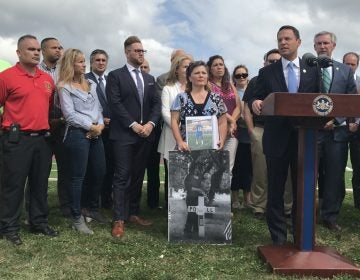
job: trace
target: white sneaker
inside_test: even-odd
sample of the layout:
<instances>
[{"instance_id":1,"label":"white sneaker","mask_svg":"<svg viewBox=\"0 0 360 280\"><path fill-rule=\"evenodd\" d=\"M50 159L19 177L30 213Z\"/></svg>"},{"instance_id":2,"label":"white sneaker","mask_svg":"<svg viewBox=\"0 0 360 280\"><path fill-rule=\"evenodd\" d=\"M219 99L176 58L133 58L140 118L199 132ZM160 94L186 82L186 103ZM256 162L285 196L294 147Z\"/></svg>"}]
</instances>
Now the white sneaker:
<instances>
[{"instance_id":1,"label":"white sneaker","mask_svg":"<svg viewBox=\"0 0 360 280\"><path fill-rule=\"evenodd\" d=\"M90 229L87 226L85 222L84 216L81 215L80 218L76 219L73 220L73 223L72 228L81 233L91 235L95 233Z\"/></svg>"}]
</instances>

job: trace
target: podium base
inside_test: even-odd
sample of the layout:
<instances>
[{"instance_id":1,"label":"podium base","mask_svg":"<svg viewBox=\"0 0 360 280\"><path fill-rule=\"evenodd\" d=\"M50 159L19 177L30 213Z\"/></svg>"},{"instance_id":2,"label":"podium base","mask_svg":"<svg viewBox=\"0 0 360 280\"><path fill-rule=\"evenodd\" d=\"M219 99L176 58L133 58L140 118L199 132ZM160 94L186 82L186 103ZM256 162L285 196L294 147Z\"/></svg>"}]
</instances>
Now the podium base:
<instances>
[{"instance_id":1,"label":"podium base","mask_svg":"<svg viewBox=\"0 0 360 280\"><path fill-rule=\"evenodd\" d=\"M341 274L347 274L355 276L360 276L360 268L352 263L351 261L342 256L334 249L324 246L315 246L314 251L301 251L293 245L269 245L265 246L259 246L258 251L265 262L269 264L273 273L283 275L315 276L324 277L332 277Z\"/></svg>"}]
</instances>

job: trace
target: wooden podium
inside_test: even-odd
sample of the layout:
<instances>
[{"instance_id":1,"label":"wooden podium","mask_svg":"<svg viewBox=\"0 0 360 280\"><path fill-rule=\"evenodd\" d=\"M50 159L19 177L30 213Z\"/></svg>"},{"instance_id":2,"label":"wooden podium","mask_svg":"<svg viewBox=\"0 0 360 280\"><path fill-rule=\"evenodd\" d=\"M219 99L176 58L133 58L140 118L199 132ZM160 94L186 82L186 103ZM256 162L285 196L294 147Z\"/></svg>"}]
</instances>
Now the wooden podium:
<instances>
[{"instance_id":1,"label":"wooden podium","mask_svg":"<svg viewBox=\"0 0 360 280\"><path fill-rule=\"evenodd\" d=\"M271 116L282 116L290 118L299 129L298 144L298 176L296 231L295 245L267 245L258 247L259 253L270 266L273 273L285 275L307 275L327 277L345 273L356 276L360 276L360 268L331 248L324 246L315 246L316 189L317 177L317 129L323 127L328 120L335 117L360 117L360 95L354 94L350 95L338 94L302 93L291 94L279 92L270 94L263 102L262 115Z\"/></svg>"}]
</instances>

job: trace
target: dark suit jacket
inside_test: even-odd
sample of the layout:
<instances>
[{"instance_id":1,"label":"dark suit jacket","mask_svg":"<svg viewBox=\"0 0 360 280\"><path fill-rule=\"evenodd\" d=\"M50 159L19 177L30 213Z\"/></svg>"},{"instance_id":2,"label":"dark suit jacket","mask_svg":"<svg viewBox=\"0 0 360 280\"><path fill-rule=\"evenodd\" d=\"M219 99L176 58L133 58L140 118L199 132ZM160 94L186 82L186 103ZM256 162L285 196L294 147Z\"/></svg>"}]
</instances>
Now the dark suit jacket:
<instances>
[{"instance_id":1,"label":"dark suit jacket","mask_svg":"<svg viewBox=\"0 0 360 280\"><path fill-rule=\"evenodd\" d=\"M263 151L266 156L277 157L282 157L288 147L290 136L294 128L289 118L283 117L275 117L266 117L263 138ZM271 92L286 92L288 91L283 71L282 63L281 60L269 65L259 70L259 73L256 84L255 93L253 97L249 102L250 109L252 107L252 103L257 99L264 100ZM308 93L319 92L319 85L316 67L309 67L303 63L300 58L300 80L298 92L303 93Z\"/></svg>"},{"instance_id":2,"label":"dark suit jacket","mask_svg":"<svg viewBox=\"0 0 360 280\"><path fill-rule=\"evenodd\" d=\"M140 137L129 127L134 121L144 125L145 124L150 121L157 124L161 114L161 99L156 93L155 81L154 77L146 73L142 72L144 83L144 93L143 106L141 107L140 101L136 85L126 65L125 66L110 72L107 79L106 90L107 98L111 113L112 118L110 124L110 140L121 140L125 144L135 143L144 139ZM154 141L154 129L149 137L145 138L149 141Z\"/></svg>"},{"instance_id":3,"label":"dark suit jacket","mask_svg":"<svg viewBox=\"0 0 360 280\"><path fill-rule=\"evenodd\" d=\"M96 89L98 98L103 109L103 117L108 118L110 118L110 111L107 100L105 99L104 94L106 93L102 93L99 83L95 76L92 72L90 72L85 74L85 78L94 81L97 85ZM104 76L105 79L107 79L107 76Z\"/></svg>"}]
</instances>

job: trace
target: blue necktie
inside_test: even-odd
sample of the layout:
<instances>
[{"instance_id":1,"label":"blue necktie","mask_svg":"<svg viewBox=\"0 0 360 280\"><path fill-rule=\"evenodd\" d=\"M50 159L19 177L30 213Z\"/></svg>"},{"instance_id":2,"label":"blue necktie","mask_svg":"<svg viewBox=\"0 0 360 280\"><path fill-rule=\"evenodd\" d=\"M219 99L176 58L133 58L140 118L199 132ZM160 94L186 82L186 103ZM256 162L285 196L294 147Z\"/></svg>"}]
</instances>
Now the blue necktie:
<instances>
[{"instance_id":1,"label":"blue necktie","mask_svg":"<svg viewBox=\"0 0 360 280\"><path fill-rule=\"evenodd\" d=\"M137 89L139 96L141 104L142 104L143 100L143 94L144 96L143 92L144 92L143 86L139 73L140 71L136 69L132 70L135 72L136 76Z\"/></svg>"},{"instance_id":2,"label":"blue necktie","mask_svg":"<svg viewBox=\"0 0 360 280\"><path fill-rule=\"evenodd\" d=\"M103 82L103 78L101 77L99 77L98 81L99 79L99 86L105 99L106 100L107 100L105 91L105 87Z\"/></svg>"},{"instance_id":3,"label":"blue necktie","mask_svg":"<svg viewBox=\"0 0 360 280\"><path fill-rule=\"evenodd\" d=\"M287 66L288 70L288 89L289 93L296 93L298 90L298 83L295 71L294 70L294 66L293 62L289 62Z\"/></svg>"},{"instance_id":4,"label":"blue necktie","mask_svg":"<svg viewBox=\"0 0 360 280\"><path fill-rule=\"evenodd\" d=\"M331 79L329 71L327 68L323 68L322 76L323 92L325 93L329 93L329 91L331 83Z\"/></svg>"}]
</instances>

